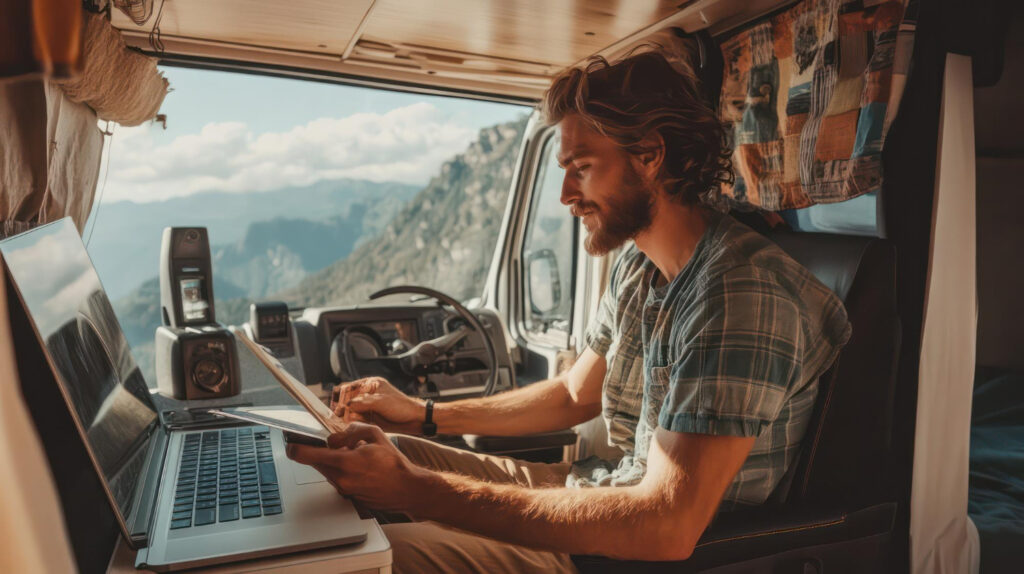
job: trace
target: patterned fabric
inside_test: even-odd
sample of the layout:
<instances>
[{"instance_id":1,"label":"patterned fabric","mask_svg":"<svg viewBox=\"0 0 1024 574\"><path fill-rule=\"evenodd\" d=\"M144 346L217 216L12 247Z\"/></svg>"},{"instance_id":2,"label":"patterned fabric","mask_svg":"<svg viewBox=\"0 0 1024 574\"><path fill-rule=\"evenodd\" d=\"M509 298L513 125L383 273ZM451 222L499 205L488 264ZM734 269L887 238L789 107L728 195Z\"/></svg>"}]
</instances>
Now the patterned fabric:
<instances>
[{"instance_id":1,"label":"patterned fabric","mask_svg":"<svg viewBox=\"0 0 1024 574\"><path fill-rule=\"evenodd\" d=\"M772 211L847 200L880 189L882 178L881 154L885 137L897 111L910 65L917 0L804 0L792 8L730 37L721 44L725 65L719 112L730 136L736 183L724 187L712 199L735 205L748 204Z\"/></svg>"},{"instance_id":2,"label":"patterned fabric","mask_svg":"<svg viewBox=\"0 0 1024 574\"><path fill-rule=\"evenodd\" d=\"M752 451L723 499L722 509L763 503L794 459L813 409L819 375L828 368L852 332L839 298L774 244L729 216L715 212L689 263L669 284L655 286L661 276L651 261L632 245L617 261L609 288L603 296L598 314L587 333L587 346L605 357L608 367L604 383L603 414L611 443L627 453L617 464L594 458L576 462L566 483L570 486L620 486L638 483L644 475L652 433L659 426L674 432L756 437Z\"/></svg>"}]
</instances>

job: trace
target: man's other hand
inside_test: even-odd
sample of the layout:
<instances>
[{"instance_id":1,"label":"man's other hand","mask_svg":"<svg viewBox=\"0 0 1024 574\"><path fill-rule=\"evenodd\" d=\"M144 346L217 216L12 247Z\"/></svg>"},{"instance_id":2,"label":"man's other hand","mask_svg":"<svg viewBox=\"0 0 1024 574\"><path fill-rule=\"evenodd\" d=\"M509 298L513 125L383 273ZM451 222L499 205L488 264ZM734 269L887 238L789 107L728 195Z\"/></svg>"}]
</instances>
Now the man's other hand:
<instances>
[{"instance_id":1,"label":"man's other hand","mask_svg":"<svg viewBox=\"0 0 1024 574\"><path fill-rule=\"evenodd\" d=\"M351 424L343 431L332 434L328 440L328 448L289 443L286 451L289 458L297 462L312 466L328 479L340 494L349 496L371 508L392 511L408 510L416 501L420 489L418 485L424 484L430 472L411 463L394 445L384 432L377 426L356 422Z\"/></svg>"},{"instance_id":2,"label":"man's other hand","mask_svg":"<svg viewBox=\"0 0 1024 574\"><path fill-rule=\"evenodd\" d=\"M385 379L378 377L369 377L334 387L332 396L331 407L337 415L347 422L366 422L378 425L387 431L411 434L420 434L425 415L424 402L406 395L394 387Z\"/></svg>"}]
</instances>

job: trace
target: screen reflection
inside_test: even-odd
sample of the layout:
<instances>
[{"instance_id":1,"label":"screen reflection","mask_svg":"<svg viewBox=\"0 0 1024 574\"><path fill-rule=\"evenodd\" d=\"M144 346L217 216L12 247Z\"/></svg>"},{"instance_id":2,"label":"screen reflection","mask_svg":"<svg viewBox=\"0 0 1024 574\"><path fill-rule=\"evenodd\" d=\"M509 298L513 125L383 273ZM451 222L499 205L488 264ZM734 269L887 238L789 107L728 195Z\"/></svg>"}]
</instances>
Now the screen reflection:
<instances>
[{"instance_id":1,"label":"screen reflection","mask_svg":"<svg viewBox=\"0 0 1024 574\"><path fill-rule=\"evenodd\" d=\"M74 415L85 432L85 438L99 471L113 495L123 522L130 513L132 497L151 428L157 421L157 415L143 378L74 224L68 218L35 229L0 242L0 254L32 322Z\"/></svg>"}]
</instances>

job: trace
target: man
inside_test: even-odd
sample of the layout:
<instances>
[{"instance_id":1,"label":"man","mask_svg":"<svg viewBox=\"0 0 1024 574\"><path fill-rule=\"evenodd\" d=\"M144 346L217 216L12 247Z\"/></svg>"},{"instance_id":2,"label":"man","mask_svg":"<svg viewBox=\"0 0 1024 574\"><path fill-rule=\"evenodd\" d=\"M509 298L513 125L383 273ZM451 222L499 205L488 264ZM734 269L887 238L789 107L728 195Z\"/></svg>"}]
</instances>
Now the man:
<instances>
[{"instance_id":1,"label":"man","mask_svg":"<svg viewBox=\"0 0 1024 574\"><path fill-rule=\"evenodd\" d=\"M701 102L693 80L653 52L632 56L614 65L596 59L585 69L569 70L555 80L542 105L546 121L561 128L560 164L566 169L561 199L587 228L587 252L600 256L632 240L617 261L595 321L587 328L587 347L567 374L496 396L434 405L432 418L441 434L515 435L563 429L602 414L612 443L625 453L620 461L586 460L571 464L541 464L463 452L405 435L386 436L384 430L417 433L426 417L424 402L406 396L381 379L359 380L343 388L337 411L352 420L373 421L381 426L357 423L332 437L329 448L291 447L290 457L319 469L342 492L372 508L405 512L418 521L383 526L394 550L395 571L573 571L570 554L595 554L625 559L678 560L687 558L717 510L763 503L795 457L817 394L817 378L833 361L851 331L839 299L776 246L728 216L704 208L698 197L731 176L723 130L713 111Z\"/></svg>"}]
</instances>

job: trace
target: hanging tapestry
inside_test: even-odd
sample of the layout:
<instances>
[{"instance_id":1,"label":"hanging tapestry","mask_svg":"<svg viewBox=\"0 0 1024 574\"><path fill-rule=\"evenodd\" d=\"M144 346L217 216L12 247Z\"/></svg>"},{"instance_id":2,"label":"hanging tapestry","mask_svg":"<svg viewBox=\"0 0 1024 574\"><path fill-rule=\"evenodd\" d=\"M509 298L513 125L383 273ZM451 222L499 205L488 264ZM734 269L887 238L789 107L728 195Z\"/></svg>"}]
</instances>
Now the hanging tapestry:
<instances>
[{"instance_id":1,"label":"hanging tapestry","mask_svg":"<svg viewBox=\"0 0 1024 574\"><path fill-rule=\"evenodd\" d=\"M787 10L756 24L721 42L724 70L719 109L733 149L735 184L724 186L719 193L729 204L779 210L847 200L879 189L882 181L881 153L886 134L897 111L909 69L915 23L910 16L916 13L916 0L804 0Z\"/></svg>"}]
</instances>

